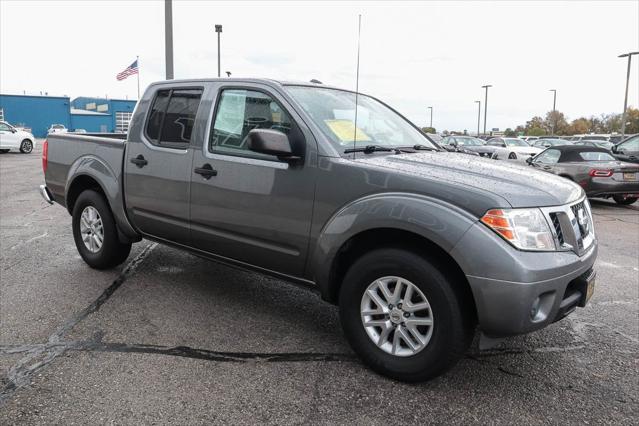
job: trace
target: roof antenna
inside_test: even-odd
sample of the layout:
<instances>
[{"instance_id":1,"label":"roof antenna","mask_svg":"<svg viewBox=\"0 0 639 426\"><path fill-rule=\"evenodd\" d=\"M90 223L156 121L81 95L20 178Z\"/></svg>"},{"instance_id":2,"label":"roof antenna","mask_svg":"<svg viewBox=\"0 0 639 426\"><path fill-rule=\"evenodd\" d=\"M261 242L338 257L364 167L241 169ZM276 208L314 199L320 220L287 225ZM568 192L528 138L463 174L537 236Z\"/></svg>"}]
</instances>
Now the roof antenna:
<instances>
[{"instance_id":1,"label":"roof antenna","mask_svg":"<svg viewBox=\"0 0 639 426\"><path fill-rule=\"evenodd\" d=\"M358 107L358 90L359 76L360 54L360 50L361 28L361 13L358 16L358 32L357 55L356 83L355 98L355 108L354 127L354 131L353 148L356 149L357 133L357 129ZM355 158L355 152L353 152L353 158Z\"/></svg>"}]
</instances>

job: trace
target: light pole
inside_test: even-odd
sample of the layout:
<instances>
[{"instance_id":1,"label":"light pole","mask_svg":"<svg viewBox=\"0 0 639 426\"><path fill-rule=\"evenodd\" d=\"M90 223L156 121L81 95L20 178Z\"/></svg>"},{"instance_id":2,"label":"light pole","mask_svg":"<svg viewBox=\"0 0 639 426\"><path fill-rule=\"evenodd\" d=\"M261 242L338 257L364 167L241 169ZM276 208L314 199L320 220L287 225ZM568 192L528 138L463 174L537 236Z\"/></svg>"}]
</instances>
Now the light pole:
<instances>
[{"instance_id":1,"label":"light pole","mask_svg":"<svg viewBox=\"0 0 639 426\"><path fill-rule=\"evenodd\" d=\"M221 76L221 72L220 53L220 35L222 32L222 25L216 24L215 27L215 31L217 34L218 54L218 78L222 77Z\"/></svg>"},{"instance_id":2,"label":"light pole","mask_svg":"<svg viewBox=\"0 0 639 426\"><path fill-rule=\"evenodd\" d=\"M477 132L477 137L479 137L480 133L479 134L480 130L481 112L481 102L480 100L476 100L475 103L478 103L478 113Z\"/></svg>"},{"instance_id":3,"label":"light pole","mask_svg":"<svg viewBox=\"0 0 639 426\"><path fill-rule=\"evenodd\" d=\"M551 131L551 135L555 136L554 135L555 126L556 122L556 112L555 114L556 108L556 96L557 90L555 89L548 90L554 93L553 100L552 116Z\"/></svg>"},{"instance_id":4,"label":"light pole","mask_svg":"<svg viewBox=\"0 0 639 426\"><path fill-rule=\"evenodd\" d=\"M430 109L430 127L432 130L433 126L432 128L433 122L433 108L434 107L430 106L427 108Z\"/></svg>"},{"instance_id":5,"label":"light pole","mask_svg":"<svg viewBox=\"0 0 639 426\"><path fill-rule=\"evenodd\" d=\"M487 109L487 100L488 88L493 86L491 85L485 85L481 87L484 88L485 88L485 93L484 112L484 130L483 134L486 135L486 129Z\"/></svg>"},{"instance_id":6,"label":"light pole","mask_svg":"<svg viewBox=\"0 0 639 426\"><path fill-rule=\"evenodd\" d=\"M625 90L624 107L622 117L622 128L621 126L622 139L625 135L626 116L627 106L628 90L630 74L631 66L631 59L632 55L637 55L639 52L628 52L630 53L623 54L618 56L619 58L628 57L627 70L626 86Z\"/></svg>"},{"instance_id":7,"label":"light pole","mask_svg":"<svg viewBox=\"0 0 639 426\"><path fill-rule=\"evenodd\" d=\"M172 0L165 0L165 69L166 79L169 80L174 78L173 63L173 42L172 19Z\"/></svg>"}]
</instances>

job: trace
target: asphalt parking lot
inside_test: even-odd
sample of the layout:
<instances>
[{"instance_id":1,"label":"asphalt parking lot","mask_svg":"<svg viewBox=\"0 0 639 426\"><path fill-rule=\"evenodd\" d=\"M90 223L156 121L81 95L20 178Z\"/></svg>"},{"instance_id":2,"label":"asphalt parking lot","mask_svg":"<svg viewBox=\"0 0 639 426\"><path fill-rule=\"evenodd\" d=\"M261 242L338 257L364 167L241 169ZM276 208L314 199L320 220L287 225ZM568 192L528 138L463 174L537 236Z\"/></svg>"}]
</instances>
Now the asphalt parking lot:
<instances>
[{"instance_id":1,"label":"asphalt parking lot","mask_svg":"<svg viewBox=\"0 0 639 426\"><path fill-rule=\"evenodd\" d=\"M0 154L0 424L174 423L357 423L361 424L470 423L635 423L639 415L639 205L620 207L606 200L592 201L600 247L597 288L589 306L540 332L507 340L499 348L479 352L475 345L451 372L433 381L416 385L398 383L372 373L356 360L342 335L336 308L321 301L314 293L271 279L225 267L145 240L135 246L127 263L112 271L94 271L83 263L76 251L71 233L71 218L60 205L48 206L36 191L42 180L39 146L32 155Z\"/></svg>"}]
</instances>

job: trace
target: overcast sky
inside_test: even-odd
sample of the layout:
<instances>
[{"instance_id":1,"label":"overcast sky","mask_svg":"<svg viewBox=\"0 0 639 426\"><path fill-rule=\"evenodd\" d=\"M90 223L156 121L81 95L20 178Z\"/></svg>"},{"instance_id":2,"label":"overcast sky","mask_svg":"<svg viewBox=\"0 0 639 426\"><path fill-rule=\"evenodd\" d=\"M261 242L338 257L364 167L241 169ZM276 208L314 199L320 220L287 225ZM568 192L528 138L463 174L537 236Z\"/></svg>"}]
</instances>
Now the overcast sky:
<instances>
[{"instance_id":1,"label":"overcast sky","mask_svg":"<svg viewBox=\"0 0 639 426\"><path fill-rule=\"evenodd\" d=\"M310 3L302 2L205 2L173 1L175 78L215 77L217 72L217 48L214 24L222 24L222 71L230 70L234 77L261 77L307 81L315 77L325 83L351 89L355 87L357 39L357 14L362 14L360 91L382 98L419 125L429 125L428 105L434 107L433 125L439 130L476 130L478 105L473 101L485 99L481 85L492 84L488 101L488 128L521 125L533 115L543 115L552 108L552 89L558 89L557 108L570 118L622 111L627 60L617 58L618 54L639 50L639 0L623 2L407 2ZM119 82L114 77L140 55L141 87L164 78L164 1L48 2L0 0L0 93L47 93L51 95L136 97L136 77ZM639 107L639 56L634 57L628 104Z\"/></svg>"}]
</instances>

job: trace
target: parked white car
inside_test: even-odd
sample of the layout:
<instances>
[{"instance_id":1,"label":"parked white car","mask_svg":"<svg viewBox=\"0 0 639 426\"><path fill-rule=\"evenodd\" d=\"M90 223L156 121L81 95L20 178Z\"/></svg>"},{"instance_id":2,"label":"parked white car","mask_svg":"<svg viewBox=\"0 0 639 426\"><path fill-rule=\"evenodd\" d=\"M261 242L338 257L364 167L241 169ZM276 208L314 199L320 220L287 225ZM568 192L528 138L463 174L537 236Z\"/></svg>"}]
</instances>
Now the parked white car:
<instances>
[{"instance_id":1,"label":"parked white car","mask_svg":"<svg viewBox=\"0 0 639 426\"><path fill-rule=\"evenodd\" d=\"M64 125L60 124L52 124L48 130L48 134L57 133L66 133L69 131L68 130Z\"/></svg>"},{"instance_id":2,"label":"parked white car","mask_svg":"<svg viewBox=\"0 0 639 426\"><path fill-rule=\"evenodd\" d=\"M29 132L17 129L13 126L6 122L0 120L0 152L5 153L13 149L18 149L23 153L31 153L35 146L35 137Z\"/></svg>"},{"instance_id":3,"label":"parked white car","mask_svg":"<svg viewBox=\"0 0 639 426\"><path fill-rule=\"evenodd\" d=\"M529 157L533 156L544 150L539 148L530 146L527 142L515 137L496 137L498 138L493 138L487 141L486 146L494 146L495 148L492 157L494 159L504 159L525 161Z\"/></svg>"}]
</instances>

